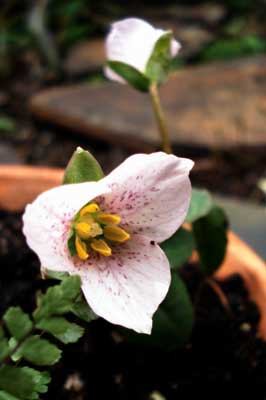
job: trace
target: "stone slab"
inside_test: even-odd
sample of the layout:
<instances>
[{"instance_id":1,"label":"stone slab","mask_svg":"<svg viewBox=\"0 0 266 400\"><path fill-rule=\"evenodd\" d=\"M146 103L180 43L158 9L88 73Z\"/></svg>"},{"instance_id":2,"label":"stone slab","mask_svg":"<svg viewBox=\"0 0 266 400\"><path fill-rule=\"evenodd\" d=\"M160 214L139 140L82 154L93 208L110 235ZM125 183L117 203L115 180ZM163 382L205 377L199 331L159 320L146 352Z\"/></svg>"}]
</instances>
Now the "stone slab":
<instances>
[{"instance_id":1,"label":"stone slab","mask_svg":"<svg viewBox=\"0 0 266 400\"><path fill-rule=\"evenodd\" d=\"M168 124L173 145L198 146L219 149L228 149L250 146L266 146L266 55L224 63L217 63L180 70L161 89L162 101L168 120ZM150 149L158 147L160 143L151 109L148 95L139 93L125 85L107 82L96 86L90 86L85 84L66 87L57 87L43 91L32 98L30 106L34 115L48 121L95 138L118 144L136 150Z\"/></svg>"}]
</instances>

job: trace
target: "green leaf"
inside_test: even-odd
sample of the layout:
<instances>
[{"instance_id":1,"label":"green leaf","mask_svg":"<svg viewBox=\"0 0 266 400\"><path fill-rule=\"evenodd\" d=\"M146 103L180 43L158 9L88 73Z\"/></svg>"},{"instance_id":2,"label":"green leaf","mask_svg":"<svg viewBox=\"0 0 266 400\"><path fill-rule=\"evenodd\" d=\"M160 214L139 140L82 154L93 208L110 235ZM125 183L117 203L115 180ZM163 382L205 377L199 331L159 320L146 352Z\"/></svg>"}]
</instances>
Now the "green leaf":
<instances>
[{"instance_id":1,"label":"green leaf","mask_svg":"<svg viewBox=\"0 0 266 400\"><path fill-rule=\"evenodd\" d=\"M175 268L181 265L187 261L190 257L195 247L195 244L193 234L189 231L181 227L173 236L164 242L159 245L165 253L169 261L171 268Z\"/></svg>"},{"instance_id":2,"label":"green leaf","mask_svg":"<svg viewBox=\"0 0 266 400\"><path fill-rule=\"evenodd\" d=\"M157 83L161 83L166 80L170 70L172 60L171 53L171 48L172 32L167 32L159 38L156 43L146 66L145 75L153 82Z\"/></svg>"},{"instance_id":3,"label":"green leaf","mask_svg":"<svg viewBox=\"0 0 266 400\"><path fill-rule=\"evenodd\" d=\"M55 271L47 269L44 269L43 272L45 278L48 279L60 280L61 281L68 277L70 275L66 272L63 272Z\"/></svg>"},{"instance_id":4,"label":"green leaf","mask_svg":"<svg viewBox=\"0 0 266 400\"><path fill-rule=\"evenodd\" d=\"M206 216L199 219L193 223L193 231L199 256L200 257L200 261L207 275L213 274L216 270L221 264L224 258L226 250L227 238L226 231L227 227L227 223L225 215L222 209L217 206L213 206L210 212Z\"/></svg>"},{"instance_id":5,"label":"green leaf","mask_svg":"<svg viewBox=\"0 0 266 400\"><path fill-rule=\"evenodd\" d=\"M254 54L262 53L266 52L266 39L253 34L249 34L240 37L229 39L215 41L215 42L210 44L202 53L200 58L204 61L223 60L229 60L246 56Z\"/></svg>"},{"instance_id":6,"label":"green leaf","mask_svg":"<svg viewBox=\"0 0 266 400\"><path fill-rule=\"evenodd\" d=\"M41 330L42 330L51 334L65 344L77 342L84 333L84 329L78 325L70 322L63 317L52 317L47 319L43 319L38 323L36 327Z\"/></svg>"},{"instance_id":7,"label":"green leaf","mask_svg":"<svg viewBox=\"0 0 266 400\"><path fill-rule=\"evenodd\" d=\"M117 61L109 61L107 64L113 71L124 79L133 87L138 90L142 92L148 92L150 84L150 80L142 73L135 68L130 65Z\"/></svg>"},{"instance_id":8,"label":"green leaf","mask_svg":"<svg viewBox=\"0 0 266 400\"><path fill-rule=\"evenodd\" d=\"M103 178L104 174L99 164L96 159L92 156L90 152L86 151L79 147L78 147L72 156L65 170L64 178L63 180L63 184L69 184L85 182L92 181L97 181Z\"/></svg>"},{"instance_id":9,"label":"green leaf","mask_svg":"<svg viewBox=\"0 0 266 400\"><path fill-rule=\"evenodd\" d=\"M0 362L4 360L7 356L8 355L10 350L9 349L8 340L5 336L4 331L2 327L0 327Z\"/></svg>"},{"instance_id":10,"label":"green leaf","mask_svg":"<svg viewBox=\"0 0 266 400\"><path fill-rule=\"evenodd\" d=\"M47 392L48 388L47 386L50 381L50 375L46 372L40 372L31 368L26 367L18 368L20 367L4 366L0 370L0 387L3 391L0 392L0 399L7 400L19 399L22 400L30 400L39 399L39 394Z\"/></svg>"},{"instance_id":11,"label":"green leaf","mask_svg":"<svg viewBox=\"0 0 266 400\"><path fill-rule=\"evenodd\" d=\"M11 395L4 391L0 391L0 400L21 400L21 397L20 399L17 397L15 397Z\"/></svg>"},{"instance_id":12,"label":"green leaf","mask_svg":"<svg viewBox=\"0 0 266 400\"><path fill-rule=\"evenodd\" d=\"M86 322L90 322L93 320L97 319L98 317L92 310L87 303L83 297L81 293L80 295L73 305L71 311L79 318L85 321Z\"/></svg>"},{"instance_id":13,"label":"green leaf","mask_svg":"<svg viewBox=\"0 0 266 400\"><path fill-rule=\"evenodd\" d=\"M16 128L16 125L13 119L7 116L1 115L0 116L0 132L2 131L10 133L14 132Z\"/></svg>"},{"instance_id":14,"label":"green leaf","mask_svg":"<svg viewBox=\"0 0 266 400\"><path fill-rule=\"evenodd\" d=\"M71 311L73 306L73 302L77 299L80 293L80 288L81 282L79 276L69 276L62 281L60 285L57 285L49 288L45 294L40 296L37 308L33 314L35 320L38 322L40 319L49 317L53 315L61 315Z\"/></svg>"},{"instance_id":15,"label":"green leaf","mask_svg":"<svg viewBox=\"0 0 266 400\"><path fill-rule=\"evenodd\" d=\"M185 221L187 223L191 223L204 216L208 214L210 211L213 205L212 199L210 193L206 190L193 189L192 192L191 200L189 209Z\"/></svg>"},{"instance_id":16,"label":"green leaf","mask_svg":"<svg viewBox=\"0 0 266 400\"><path fill-rule=\"evenodd\" d=\"M193 307L186 287L177 272L172 272L172 278L170 288L166 297L156 312L153 319L152 335L138 334L124 328L122 331L130 342L139 345L161 348L165 350L171 350L183 346L188 341L192 331L194 319Z\"/></svg>"},{"instance_id":17,"label":"green leaf","mask_svg":"<svg viewBox=\"0 0 266 400\"><path fill-rule=\"evenodd\" d=\"M28 361L38 366L48 366L53 365L60 359L61 355L61 350L47 340L39 337L38 335L34 335L25 340L19 348L16 353L18 354Z\"/></svg>"},{"instance_id":18,"label":"green leaf","mask_svg":"<svg viewBox=\"0 0 266 400\"><path fill-rule=\"evenodd\" d=\"M24 313L22 309L19 307L10 307L6 312L3 317L3 321L4 320L9 331L12 336L19 341L20 340L24 338L32 329L33 325L31 320L28 314Z\"/></svg>"},{"instance_id":19,"label":"green leaf","mask_svg":"<svg viewBox=\"0 0 266 400\"><path fill-rule=\"evenodd\" d=\"M14 352L14 351L18 345L18 341L13 337L11 337L8 342L9 348L9 352L11 353L11 357L12 361L16 362L20 360L22 357L18 352Z\"/></svg>"}]
</instances>

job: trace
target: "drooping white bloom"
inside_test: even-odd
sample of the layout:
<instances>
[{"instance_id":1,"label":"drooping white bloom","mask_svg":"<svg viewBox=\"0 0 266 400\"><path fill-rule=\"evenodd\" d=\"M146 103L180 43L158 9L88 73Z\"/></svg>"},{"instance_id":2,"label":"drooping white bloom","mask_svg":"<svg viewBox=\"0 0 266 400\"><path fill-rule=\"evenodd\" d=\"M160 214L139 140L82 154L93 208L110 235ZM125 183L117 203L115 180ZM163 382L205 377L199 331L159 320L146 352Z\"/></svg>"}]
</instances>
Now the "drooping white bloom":
<instances>
[{"instance_id":1,"label":"drooping white bloom","mask_svg":"<svg viewBox=\"0 0 266 400\"><path fill-rule=\"evenodd\" d=\"M159 38L167 32L163 30L155 28L147 22L141 19L135 18L128 18L112 24L111 29L106 39L106 53L108 61L118 61L129 65L135 68L140 72L144 73L148 61L151 55L155 45ZM121 83L125 83L124 79L117 74L110 68L106 66L105 71L106 76L110 79ZM176 40L172 39L170 48L172 59L176 56L181 47L181 45Z\"/></svg>"},{"instance_id":2,"label":"drooping white bloom","mask_svg":"<svg viewBox=\"0 0 266 400\"><path fill-rule=\"evenodd\" d=\"M81 278L83 292L88 303L95 313L109 321L144 333L150 333L152 326L152 316L166 295L170 284L170 269L168 259L157 243L162 242L171 236L180 226L184 220L190 203L191 189L189 172L193 165L193 161L160 152L148 155L140 154L130 157L106 177L97 182L64 185L42 193L33 203L27 206L23 218L24 226L23 230L28 244L39 256L42 268L57 271L65 271L73 275L78 274ZM71 255L69 247L69 238L73 239L76 251Z\"/></svg>"}]
</instances>

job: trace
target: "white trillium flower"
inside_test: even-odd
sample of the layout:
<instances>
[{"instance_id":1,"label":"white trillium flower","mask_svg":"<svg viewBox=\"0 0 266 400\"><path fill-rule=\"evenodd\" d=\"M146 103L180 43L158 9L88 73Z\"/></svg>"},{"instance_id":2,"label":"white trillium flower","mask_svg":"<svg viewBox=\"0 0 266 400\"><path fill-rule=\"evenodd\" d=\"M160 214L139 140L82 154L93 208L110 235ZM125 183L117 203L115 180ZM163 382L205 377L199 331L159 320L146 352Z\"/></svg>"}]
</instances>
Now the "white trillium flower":
<instances>
[{"instance_id":1,"label":"white trillium flower","mask_svg":"<svg viewBox=\"0 0 266 400\"><path fill-rule=\"evenodd\" d=\"M168 32L161 29L156 29L147 22L141 19L133 18L129 18L116 22L111 25L111 29L106 40L106 52L108 61L119 61L137 69L141 73L145 74L145 68L151 56L157 41ZM125 83L124 79L107 66L104 71L106 76L110 79L121 83ZM176 56L181 47L180 43L173 39L172 38L170 49L172 59Z\"/></svg>"},{"instance_id":2,"label":"white trillium flower","mask_svg":"<svg viewBox=\"0 0 266 400\"><path fill-rule=\"evenodd\" d=\"M150 333L152 326L152 316L166 295L169 288L171 277L168 259L157 243L163 242L175 233L184 220L189 206L191 194L191 186L188 174L194 163L190 160L159 152L148 155L140 154L131 156L107 176L97 182L91 182L63 185L44 192L31 204L27 206L23 217L24 225L23 230L30 248L36 252L40 260L42 268L80 276L84 295L89 305L96 314L113 323L144 333ZM75 250L72 255L69 246L69 236L73 239Z\"/></svg>"}]
</instances>

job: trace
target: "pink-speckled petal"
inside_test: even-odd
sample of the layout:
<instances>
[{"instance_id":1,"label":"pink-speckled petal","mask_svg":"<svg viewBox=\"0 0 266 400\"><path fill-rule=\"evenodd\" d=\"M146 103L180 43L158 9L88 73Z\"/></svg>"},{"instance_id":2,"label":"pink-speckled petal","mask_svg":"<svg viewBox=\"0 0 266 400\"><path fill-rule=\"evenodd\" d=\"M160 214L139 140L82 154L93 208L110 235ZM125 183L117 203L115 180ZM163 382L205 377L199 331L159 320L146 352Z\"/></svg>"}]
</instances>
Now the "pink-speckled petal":
<instances>
[{"instance_id":1,"label":"pink-speckled petal","mask_svg":"<svg viewBox=\"0 0 266 400\"><path fill-rule=\"evenodd\" d=\"M68 234L73 217L85 204L97 196L106 192L108 189L102 185L101 182L90 182L60 186L47 191L38 196L32 204L27 205L23 218L23 232L26 237L27 244L38 255L42 267L57 271L71 271L74 267L73 260L69 255L67 244Z\"/></svg>"},{"instance_id":2,"label":"pink-speckled petal","mask_svg":"<svg viewBox=\"0 0 266 400\"><path fill-rule=\"evenodd\" d=\"M108 35L106 41L106 51L107 59L111 61L119 61L125 63L134 67L141 72L144 72L147 63L151 55L153 49L156 41L166 32L160 29L156 29L146 21L136 18L128 18L112 24L110 33ZM108 79L124 82L122 78L115 73L108 67L104 71ZM174 45L174 52L176 49Z\"/></svg>"},{"instance_id":3,"label":"pink-speckled petal","mask_svg":"<svg viewBox=\"0 0 266 400\"><path fill-rule=\"evenodd\" d=\"M142 154L133 155L127 159L103 180L112 190L99 200L103 208L107 211L120 215L122 219L121 225L129 232L143 234L160 243L172 235L180 226L184 220L189 206L191 194L191 186L189 178L189 171L193 167L193 163L190 159L179 158L173 155L168 155L162 152L159 152L148 155Z\"/></svg>"},{"instance_id":4,"label":"pink-speckled petal","mask_svg":"<svg viewBox=\"0 0 266 400\"><path fill-rule=\"evenodd\" d=\"M82 288L88 303L95 313L112 323L120 325L135 330L136 332L150 334L152 326L152 316L166 295L169 288L171 277L169 263L165 255L158 245L151 243L149 239L143 236L137 235L131 238L128 242L121 245L117 245L113 250L113 256L109 257L97 256L93 256L80 267L79 271L82 281Z\"/></svg>"}]
</instances>

